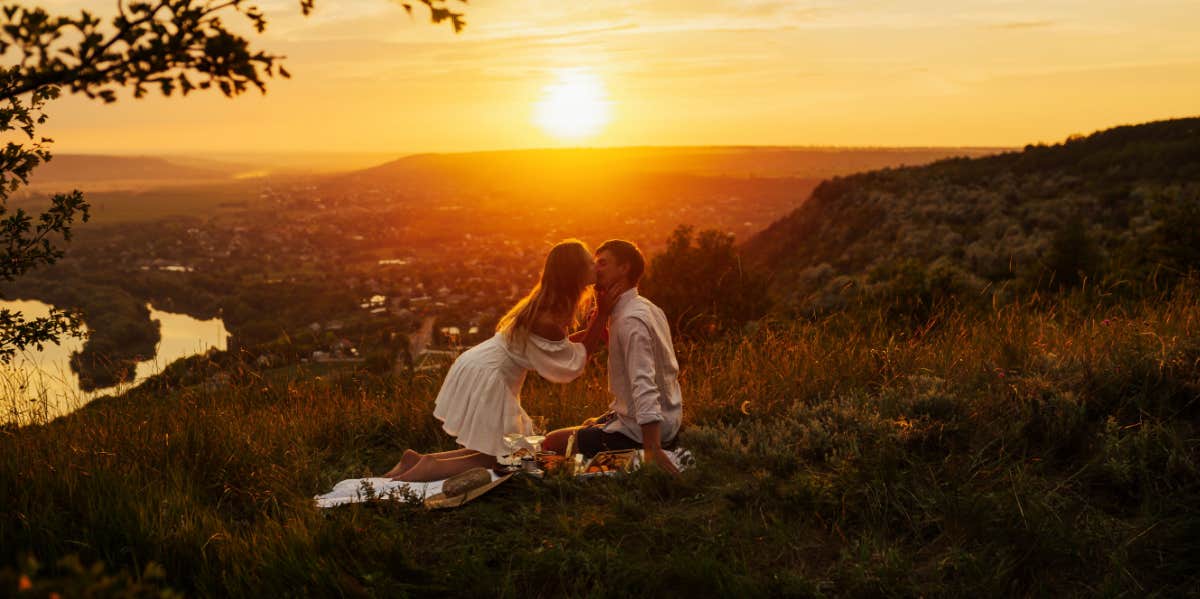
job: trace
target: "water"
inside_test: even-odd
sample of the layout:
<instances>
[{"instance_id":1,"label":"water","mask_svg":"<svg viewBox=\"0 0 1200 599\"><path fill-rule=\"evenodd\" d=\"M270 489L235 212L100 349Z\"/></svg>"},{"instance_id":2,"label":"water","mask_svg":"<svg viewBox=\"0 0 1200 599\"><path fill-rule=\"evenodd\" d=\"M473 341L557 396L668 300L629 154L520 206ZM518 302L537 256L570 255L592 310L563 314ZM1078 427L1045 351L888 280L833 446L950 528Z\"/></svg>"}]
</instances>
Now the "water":
<instances>
[{"instance_id":1,"label":"water","mask_svg":"<svg viewBox=\"0 0 1200 599\"><path fill-rule=\"evenodd\" d=\"M161 338L153 358L137 363L134 381L85 393L80 387L78 375L70 369L69 360L72 353L82 348L83 339L64 337L59 345L49 344L41 351L30 349L18 353L10 364L0 366L0 423L14 422L21 424L44 421L71 412L97 397L124 392L157 373L176 360L205 352L212 348L226 350L229 333L220 319L199 320L186 315L157 310L149 304L150 319L159 320ZM50 306L42 302L23 300L0 300L0 307L21 312L26 319L49 315Z\"/></svg>"}]
</instances>

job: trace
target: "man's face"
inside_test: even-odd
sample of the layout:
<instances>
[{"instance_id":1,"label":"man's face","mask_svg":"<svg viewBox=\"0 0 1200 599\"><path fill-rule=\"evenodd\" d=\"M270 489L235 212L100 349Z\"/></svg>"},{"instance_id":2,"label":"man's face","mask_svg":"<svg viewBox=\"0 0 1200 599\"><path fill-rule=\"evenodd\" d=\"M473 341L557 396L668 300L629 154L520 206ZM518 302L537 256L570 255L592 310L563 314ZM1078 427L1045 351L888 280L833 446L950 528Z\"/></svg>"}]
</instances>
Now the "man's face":
<instances>
[{"instance_id":1,"label":"man's face","mask_svg":"<svg viewBox=\"0 0 1200 599\"><path fill-rule=\"evenodd\" d=\"M595 257L596 286L600 288L606 288L619 281L626 280L629 269L629 264L620 264L613 254L606 249L597 253Z\"/></svg>"}]
</instances>

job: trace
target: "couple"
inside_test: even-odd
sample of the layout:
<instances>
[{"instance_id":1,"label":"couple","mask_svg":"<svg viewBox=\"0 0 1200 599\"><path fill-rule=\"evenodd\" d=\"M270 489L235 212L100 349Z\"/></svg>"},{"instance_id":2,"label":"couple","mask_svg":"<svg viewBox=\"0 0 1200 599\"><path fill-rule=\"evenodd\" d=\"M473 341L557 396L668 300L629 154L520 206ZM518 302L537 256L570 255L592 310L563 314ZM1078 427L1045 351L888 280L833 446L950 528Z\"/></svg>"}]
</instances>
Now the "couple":
<instances>
[{"instance_id":1,"label":"couple","mask_svg":"<svg viewBox=\"0 0 1200 599\"><path fill-rule=\"evenodd\" d=\"M678 472L662 447L673 443L681 424L682 400L677 378L678 368L667 321L662 310L638 294L637 286L645 267L645 258L633 243L621 240L606 241L594 254L579 240L566 240L553 247L548 255L539 283L498 322L496 335L459 356L451 367L436 399L434 414L462 449L426 455L407 449L397 465L383 476L402 481L420 482L444 479L475 467L494 468L497 456L505 453L503 438L506 433L534 434L533 423L520 404L519 393L528 370L534 370L550 382L570 383L584 371L588 357L609 340L609 387L613 397L608 414L586 420L582 426L556 430L547 435L542 448L563 454L570 436L575 433L578 451L589 456L603 450L644 448L645 458L672 473ZM597 301L586 328L572 334L590 303L592 287Z\"/></svg>"}]
</instances>

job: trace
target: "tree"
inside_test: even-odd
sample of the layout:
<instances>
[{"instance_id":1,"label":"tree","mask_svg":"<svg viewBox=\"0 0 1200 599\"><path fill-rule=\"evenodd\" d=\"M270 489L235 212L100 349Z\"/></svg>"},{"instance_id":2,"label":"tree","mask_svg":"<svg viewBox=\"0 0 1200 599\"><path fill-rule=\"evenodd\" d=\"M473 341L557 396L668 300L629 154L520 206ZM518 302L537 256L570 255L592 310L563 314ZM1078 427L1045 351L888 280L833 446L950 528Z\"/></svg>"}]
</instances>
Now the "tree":
<instances>
[{"instance_id":1,"label":"tree","mask_svg":"<svg viewBox=\"0 0 1200 599\"><path fill-rule=\"evenodd\" d=\"M1148 258L1157 264L1166 267L1169 278L1178 279L1200 270L1200 230L1200 187L1189 186L1179 189L1162 191L1151 203L1150 212L1159 223L1148 235L1149 247Z\"/></svg>"},{"instance_id":2,"label":"tree","mask_svg":"<svg viewBox=\"0 0 1200 599\"><path fill-rule=\"evenodd\" d=\"M670 236L667 249L653 258L640 286L648 297L663 309L671 321L674 332L683 336L706 335L740 326L746 322L763 317L770 307L767 295L768 282L765 276L748 269L737 253L732 235L716 230L704 230L694 237L692 226L679 226Z\"/></svg>"},{"instance_id":3,"label":"tree","mask_svg":"<svg viewBox=\"0 0 1200 599\"><path fill-rule=\"evenodd\" d=\"M1088 231L1088 225L1081 214L1076 213L1069 216L1058 230L1053 235L1046 260L1046 267L1049 271L1054 285L1060 288L1076 287L1086 279L1093 278L1100 272L1102 264L1101 250L1096 241Z\"/></svg>"},{"instance_id":4,"label":"tree","mask_svg":"<svg viewBox=\"0 0 1200 599\"><path fill-rule=\"evenodd\" d=\"M14 62L0 67L0 134L5 145L0 150L0 281L11 281L40 266L53 264L64 255L60 245L70 241L74 224L88 221L90 207L80 191L52 196L49 208L36 218L19 208L10 214L7 198L25 183L36 166L51 159L50 139L38 136L37 128L47 120L45 106L64 90L106 102L115 102L118 91L129 88L136 99L156 90L164 96L214 89L231 98L253 89L265 93L267 79L291 76L282 65L284 57L254 48L248 38L227 28L225 17L241 18L259 35L268 26L264 13L248 0L117 0L118 14L107 22L85 10L77 16L53 15L42 8L12 4L0 5L0 55ZM8 362L17 350L57 341L61 335L79 331L79 315L57 310L44 318L26 319L20 313L0 309L0 362ZM452 0L416 0L427 8L432 24L447 22L458 32L465 26L464 15L447 5ZM302 14L310 15L316 0L297 0ZM411 15L414 4L406 0L398 1Z\"/></svg>"}]
</instances>

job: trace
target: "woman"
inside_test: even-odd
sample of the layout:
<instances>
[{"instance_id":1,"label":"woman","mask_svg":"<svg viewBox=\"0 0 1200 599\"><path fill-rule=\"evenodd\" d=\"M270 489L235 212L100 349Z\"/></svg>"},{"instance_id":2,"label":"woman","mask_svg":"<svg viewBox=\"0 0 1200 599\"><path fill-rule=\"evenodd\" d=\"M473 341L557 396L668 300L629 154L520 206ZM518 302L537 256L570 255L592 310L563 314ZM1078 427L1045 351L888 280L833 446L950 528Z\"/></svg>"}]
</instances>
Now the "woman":
<instances>
[{"instance_id":1,"label":"woman","mask_svg":"<svg viewBox=\"0 0 1200 599\"><path fill-rule=\"evenodd\" d=\"M411 482L441 480L475 467L495 467L496 456L506 453L502 439L506 433L533 434L533 423L520 404L519 393L528 370L534 370L551 382L568 383L582 374L588 356L600 346L607 315L596 314L584 335L576 335L581 344L568 338L568 331L577 325L591 295L587 290L595 281L593 256L586 245L577 240L566 240L554 246L548 254L539 283L499 321L495 336L459 356L451 367L435 402L434 416L443 422L443 429L455 438L462 449L432 454L423 454L407 449L398 464L384 476L397 480Z\"/></svg>"}]
</instances>

